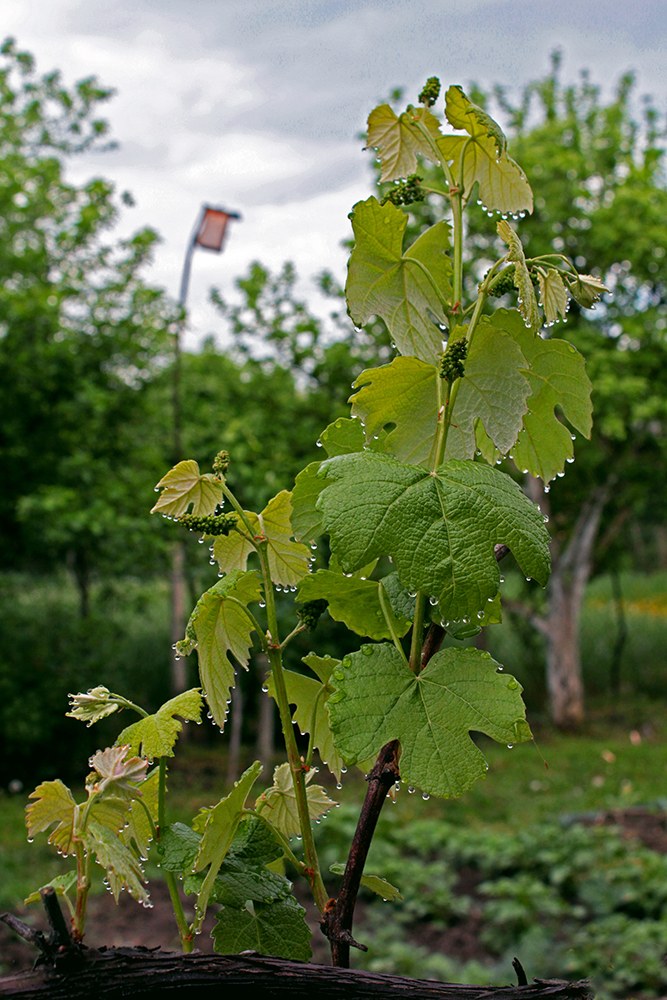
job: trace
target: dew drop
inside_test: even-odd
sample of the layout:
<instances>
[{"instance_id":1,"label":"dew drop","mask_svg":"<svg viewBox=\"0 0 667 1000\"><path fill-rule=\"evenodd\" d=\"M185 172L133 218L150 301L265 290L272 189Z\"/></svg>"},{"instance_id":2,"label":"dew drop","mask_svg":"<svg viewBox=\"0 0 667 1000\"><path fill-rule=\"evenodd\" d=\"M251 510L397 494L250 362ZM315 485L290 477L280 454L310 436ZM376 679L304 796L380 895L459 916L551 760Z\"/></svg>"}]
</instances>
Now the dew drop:
<instances>
[{"instance_id":1,"label":"dew drop","mask_svg":"<svg viewBox=\"0 0 667 1000\"><path fill-rule=\"evenodd\" d=\"M312 550L316 550L317 548L317 544L314 542L312 542L310 546L310 547Z\"/></svg>"},{"instance_id":2,"label":"dew drop","mask_svg":"<svg viewBox=\"0 0 667 1000\"><path fill-rule=\"evenodd\" d=\"M429 598L429 602L431 606L436 606L438 603L438 599L432 596Z\"/></svg>"},{"instance_id":3,"label":"dew drop","mask_svg":"<svg viewBox=\"0 0 667 1000\"><path fill-rule=\"evenodd\" d=\"M267 694L269 693L269 689L268 685L264 684L261 689L263 693Z\"/></svg>"},{"instance_id":4,"label":"dew drop","mask_svg":"<svg viewBox=\"0 0 667 1000\"><path fill-rule=\"evenodd\" d=\"M27 840L28 843L32 843L34 842L34 838L32 837L28 837Z\"/></svg>"},{"instance_id":5,"label":"dew drop","mask_svg":"<svg viewBox=\"0 0 667 1000\"><path fill-rule=\"evenodd\" d=\"M550 486L549 484L545 484L544 488L544 492L547 493L551 492L550 491Z\"/></svg>"},{"instance_id":6,"label":"dew drop","mask_svg":"<svg viewBox=\"0 0 667 1000\"><path fill-rule=\"evenodd\" d=\"M505 582L505 580L504 576L501 575L499 579L499 583L501 584Z\"/></svg>"},{"instance_id":7,"label":"dew drop","mask_svg":"<svg viewBox=\"0 0 667 1000\"><path fill-rule=\"evenodd\" d=\"M558 478L563 478L565 474L564 471L561 471L557 473Z\"/></svg>"},{"instance_id":8,"label":"dew drop","mask_svg":"<svg viewBox=\"0 0 667 1000\"><path fill-rule=\"evenodd\" d=\"M484 612L482 611L478 611L477 613L477 617L478 619L482 619L484 616Z\"/></svg>"},{"instance_id":9,"label":"dew drop","mask_svg":"<svg viewBox=\"0 0 667 1000\"><path fill-rule=\"evenodd\" d=\"M316 443L316 446L319 447L323 447L322 442L318 439Z\"/></svg>"},{"instance_id":10,"label":"dew drop","mask_svg":"<svg viewBox=\"0 0 667 1000\"><path fill-rule=\"evenodd\" d=\"M513 744L509 744L508 743L507 748L511 750L513 748Z\"/></svg>"},{"instance_id":11,"label":"dew drop","mask_svg":"<svg viewBox=\"0 0 667 1000\"><path fill-rule=\"evenodd\" d=\"M428 801L430 798L430 794L425 792L423 793L422 794L422 798L424 801Z\"/></svg>"},{"instance_id":12,"label":"dew drop","mask_svg":"<svg viewBox=\"0 0 667 1000\"><path fill-rule=\"evenodd\" d=\"M409 786L408 789L408 793L410 794L414 794L416 789L415 788L414 786Z\"/></svg>"},{"instance_id":13,"label":"dew drop","mask_svg":"<svg viewBox=\"0 0 667 1000\"><path fill-rule=\"evenodd\" d=\"M343 789L342 788L342 783L339 781L338 783L337 781L336 788L339 790Z\"/></svg>"},{"instance_id":14,"label":"dew drop","mask_svg":"<svg viewBox=\"0 0 667 1000\"><path fill-rule=\"evenodd\" d=\"M342 774L348 773L347 772L347 767L343 766L341 766L340 770Z\"/></svg>"},{"instance_id":15,"label":"dew drop","mask_svg":"<svg viewBox=\"0 0 667 1000\"><path fill-rule=\"evenodd\" d=\"M575 458L573 457L569 457L565 460L568 464L572 464L575 460Z\"/></svg>"},{"instance_id":16,"label":"dew drop","mask_svg":"<svg viewBox=\"0 0 667 1000\"><path fill-rule=\"evenodd\" d=\"M264 601L259 601L259 607L263 609L266 607L266 602Z\"/></svg>"}]
</instances>

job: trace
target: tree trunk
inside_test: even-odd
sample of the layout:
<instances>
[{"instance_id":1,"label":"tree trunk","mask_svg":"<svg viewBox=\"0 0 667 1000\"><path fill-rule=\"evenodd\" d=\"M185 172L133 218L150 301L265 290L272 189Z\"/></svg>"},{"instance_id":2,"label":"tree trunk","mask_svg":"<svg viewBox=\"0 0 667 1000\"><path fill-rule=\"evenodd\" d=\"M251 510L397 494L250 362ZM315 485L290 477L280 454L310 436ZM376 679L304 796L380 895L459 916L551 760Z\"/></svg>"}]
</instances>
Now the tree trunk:
<instances>
[{"instance_id":1,"label":"tree trunk","mask_svg":"<svg viewBox=\"0 0 667 1000\"><path fill-rule=\"evenodd\" d=\"M230 956L195 954L186 955L168 954L149 950L123 948L88 950L68 964L64 953L57 961L56 966L11 976L0 980L0 997L24 1000L96 1000L120 1000L128 997L155 998L169 996L218 998L224 996L226 1000L246 1000L250 997L269 997L290 1000L317 1000L323 996L333 1000L380 1000L389 996L401 1000L548 1000L593 1000L588 982L567 983L559 980L535 980L529 985L498 987L449 984L333 968L261 957L252 953Z\"/></svg>"},{"instance_id":2,"label":"tree trunk","mask_svg":"<svg viewBox=\"0 0 667 1000\"><path fill-rule=\"evenodd\" d=\"M566 548L553 562L552 571L548 587L548 612L542 629L547 639L547 684L552 719L557 726L567 729L577 727L584 719L584 692L581 663L579 633L581 607L586 585L591 575L593 550L602 512L609 496L609 486L598 491L584 504Z\"/></svg>"},{"instance_id":3,"label":"tree trunk","mask_svg":"<svg viewBox=\"0 0 667 1000\"><path fill-rule=\"evenodd\" d=\"M611 478L604 487L596 490L582 508L566 548L560 553L552 540L552 569L547 591L547 611L545 616L538 615L531 609L517 602L507 602L507 607L525 616L545 637L547 643L546 674L550 714L555 724L562 729L576 728L584 719L584 692L581 663L579 627L581 609L585 588L591 574L593 551L603 509L607 501L613 482ZM543 511L548 512L548 498L544 496L539 480L528 477L528 493L533 501L540 504Z\"/></svg>"}]
</instances>

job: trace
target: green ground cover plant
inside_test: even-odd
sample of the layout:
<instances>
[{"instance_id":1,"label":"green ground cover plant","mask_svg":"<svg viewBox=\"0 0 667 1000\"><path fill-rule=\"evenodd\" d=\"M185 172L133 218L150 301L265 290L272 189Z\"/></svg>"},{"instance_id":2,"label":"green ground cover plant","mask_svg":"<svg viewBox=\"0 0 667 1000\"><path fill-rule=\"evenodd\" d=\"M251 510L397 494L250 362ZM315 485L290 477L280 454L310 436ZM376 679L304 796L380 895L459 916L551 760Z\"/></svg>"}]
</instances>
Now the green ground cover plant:
<instances>
[{"instance_id":1,"label":"green ground cover plant","mask_svg":"<svg viewBox=\"0 0 667 1000\"><path fill-rule=\"evenodd\" d=\"M132 720L118 733L114 746L93 755L83 797L76 798L60 780L44 781L33 791L27 817L29 836L48 831L50 842L77 865L52 884L71 910L75 938L82 938L93 862L98 862L115 897L123 890L150 905L142 867L152 841L167 882L184 951L191 951L210 904L219 905L213 939L222 953L247 950L301 960L311 956L310 930L285 874L285 865L309 886L336 966L348 966L356 897L361 884L390 899L399 892L381 873L364 874L364 865L382 804L401 781L423 797L457 798L486 774L488 764L471 731L509 747L531 739L519 682L483 649L463 644L502 619L500 562L510 556L524 577L546 585L550 560L546 517L498 465L509 454L519 472L550 482L573 456L574 429L587 437L591 427L590 386L579 351L548 331L566 316L570 296L587 309L606 291L598 277L580 274L560 252L526 258L517 222L532 209L532 193L524 172L508 155L505 136L497 123L456 85L447 90L443 108L449 134L431 110L441 87L434 77L401 116L383 104L369 116L368 145L378 151L384 181L397 181L382 202L373 197L358 203L351 214L354 237L346 288L348 312L359 327L374 315L383 319L400 355L389 364L364 371L354 382L350 417L336 419L319 437L326 457L300 471L292 490L283 489L258 512L243 509L233 490L234 458L222 450L206 473L192 459L179 462L159 480L154 511L209 540L220 579L199 598L177 650L182 657L197 651L201 687L180 693L153 712L102 685L71 696L71 716L89 725L129 711ZM201 810L189 824L167 821L166 770L184 721L199 722L203 710L224 730L237 664L245 668L255 640L271 666L265 693L278 704L286 754L267 789L256 794L261 765L254 761L219 803ZM336 803L316 780L315 750L337 780L355 765L367 775L368 789L347 861L335 862L343 882L332 896L313 834L317 823ZM463 290L464 214L479 207L498 214L495 257L472 297ZM284 651L299 634L314 631L324 611L347 626L360 646L340 660L312 651L298 671L285 668ZM437 222L405 248L406 204L426 196L444 200L452 220ZM280 628L275 591L295 593L293 621ZM416 173L421 158L439 166L440 182L423 189ZM186 921L178 890L178 879L195 899L194 921ZM313 551L324 537L330 557L325 568L315 568ZM492 308L500 295L514 297L518 308Z\"/></svg>"}]
</instances>

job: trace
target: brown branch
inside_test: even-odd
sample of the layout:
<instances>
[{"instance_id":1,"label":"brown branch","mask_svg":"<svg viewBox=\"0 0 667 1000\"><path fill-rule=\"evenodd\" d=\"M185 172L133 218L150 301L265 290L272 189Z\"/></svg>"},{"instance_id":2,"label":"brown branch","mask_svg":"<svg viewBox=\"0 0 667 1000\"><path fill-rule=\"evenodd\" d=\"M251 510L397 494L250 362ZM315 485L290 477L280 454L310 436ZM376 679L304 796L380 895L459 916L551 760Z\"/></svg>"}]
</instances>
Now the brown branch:
<instances>
[{"instance_id":1,"label":"brown branch","mask_svg":"<svg viewBox=\"0 0 667 1000\"><path fill-rule=\"evenodd\" d=\"M393 740L383 747L373 768L367 776L368 787L349 854L341 888L337 901L330 901L330 905L321 922L321 929L331 942L332 964L336 967L349 968L350 946L367 949L354 941L351 934L356 900L365 863L377 822L389 790L400 778L398 763L400 748L398 740Z\"/></svg>"},{"instance_id":2,"label":"brown branch","mask_svg":"<svg viewBox=\"0 0 667 1000\"><path fill-rule=\"evenodd\" d=\"M328 1000L383 1000L388 996L401 1000L592 1000L592 993L586 981L572 983L556 980L535 980L530 985L501 987L451 984L335 968L259 956L252 953L231 956L209 955L196 952L188 955L170 954L144 949L88 949L75 974L59 974L50 969L16 974L0 980L0 996L5 1000L87 1000L91 998L128 996L150 998L169 996L216 998L222 995L232 998L254 995L269 996L280 1000L317 1000L325 995Z\"/></svg>"}]
</instances>

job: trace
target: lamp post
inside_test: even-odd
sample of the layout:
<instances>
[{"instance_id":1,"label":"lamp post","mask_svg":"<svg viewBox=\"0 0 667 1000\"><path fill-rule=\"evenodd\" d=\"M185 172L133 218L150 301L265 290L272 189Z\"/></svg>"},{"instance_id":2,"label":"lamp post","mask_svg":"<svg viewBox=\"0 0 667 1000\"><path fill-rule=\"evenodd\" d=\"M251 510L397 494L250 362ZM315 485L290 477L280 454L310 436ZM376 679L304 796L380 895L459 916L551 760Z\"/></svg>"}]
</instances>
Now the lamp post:
<instances>
[{"instance_id":1,"label":"lamp post","mask_svg":"<svg viewBox=\"0 0 667 1000\"><path fill-rule=\"evenodd\" d=\"M230 220L240 220L242 215L217 207L203 205L186 249L179 294L179 304L185 311L189 286L192 260L196 247L219 253L223 248L227 227ZM185 615L185 543L177 540L172 551L171 596L171 642L172 648L182 637ZM175 331L173 390L173 465L182 460L180 386L181 364L181 334L185 316ZM176 655L175 649L172 653L172 693L177 694L186 689L187 679L184 661Z\"/></svg>"}]
</instances>

